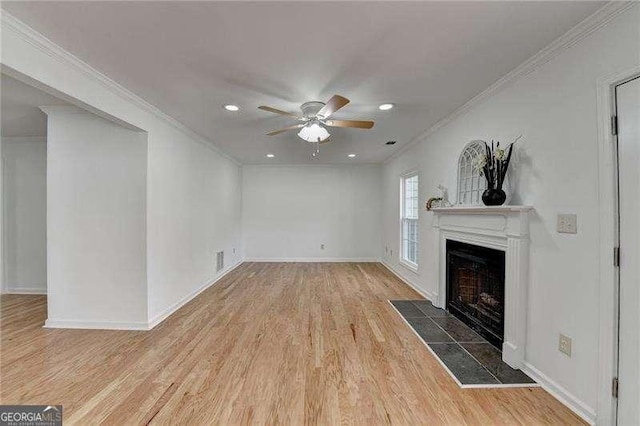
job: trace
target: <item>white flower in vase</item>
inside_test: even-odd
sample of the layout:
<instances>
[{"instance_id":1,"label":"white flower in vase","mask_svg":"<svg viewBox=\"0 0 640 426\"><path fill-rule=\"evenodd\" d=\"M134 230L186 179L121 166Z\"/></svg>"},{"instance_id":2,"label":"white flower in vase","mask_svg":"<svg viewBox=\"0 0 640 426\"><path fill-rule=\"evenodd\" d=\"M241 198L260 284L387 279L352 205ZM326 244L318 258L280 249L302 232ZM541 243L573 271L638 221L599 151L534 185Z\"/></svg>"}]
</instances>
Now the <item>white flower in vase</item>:
<instances>
[{"instance_id":1,"label":"white flower in vase","mask_svg":"<svg viewBox=\"0 0 640 426\"><path fill-rule=\"evenodd\" d=\"M485 174L484 173L484 167L486 166L487 162L487 156L483 154L476 157L475 157L473 161L472 166L474 170L475 171L481 175Z\"/></svg>"}]
</instances>

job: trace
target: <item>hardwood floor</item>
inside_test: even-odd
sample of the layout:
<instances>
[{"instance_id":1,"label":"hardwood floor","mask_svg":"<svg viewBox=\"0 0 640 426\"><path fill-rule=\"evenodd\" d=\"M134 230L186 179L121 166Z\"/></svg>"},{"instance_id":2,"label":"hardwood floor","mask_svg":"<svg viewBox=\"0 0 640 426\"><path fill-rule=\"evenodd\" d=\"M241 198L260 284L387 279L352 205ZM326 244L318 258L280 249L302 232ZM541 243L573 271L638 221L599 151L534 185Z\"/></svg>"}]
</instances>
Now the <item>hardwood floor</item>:
<instances>
[{"instance_id":1,"label":"hardwood floor","mask_svg":"<svg viewBox=\"0 0 640 426\"><path fill-rule=\"evenodd\" d=\"M63 404L65 424L269 424L581 424L581 420L542 389L460 389L386 300L422 298L378 263L245 263L150 332L43 329L47 304L44 296L2 296L0 332L0 403L5 404Z\"/></svg>"}]
</instances>

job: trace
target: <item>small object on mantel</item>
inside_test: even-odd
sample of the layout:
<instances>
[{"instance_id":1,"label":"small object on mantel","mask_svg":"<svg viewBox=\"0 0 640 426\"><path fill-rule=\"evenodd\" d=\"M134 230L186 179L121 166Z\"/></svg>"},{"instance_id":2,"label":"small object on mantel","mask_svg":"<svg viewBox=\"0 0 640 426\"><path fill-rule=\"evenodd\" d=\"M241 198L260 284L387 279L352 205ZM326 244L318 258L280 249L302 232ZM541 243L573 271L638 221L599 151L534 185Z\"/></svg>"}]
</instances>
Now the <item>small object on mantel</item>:
<instances>
[{"instance_id":1,"label":"small object on mantel","mask_svg":"<svg viewBox=\"0 0 640 426\"><path fill-rule=\"evenodd\" d=\"M452 205L449 201L448 190L448 188L441 184L440 185L439 183L438 188L441 192L441 202L440 207L448 207Z\"/></svg>"},{"instance_id":2,"label":"small object on mantel","mask_svg":"<svg viewBox=\"0 0 640 426\"><path fill-rule=\"evenodd\" d=\"M474 169L487 179L487 188L482 195L482 200L485 205L490 206L498 206L503 204L506 200L506 194L502 188L509 166L514 145L523 135L519 135L507 148L501 148L499 140L494 147L494 141L491 142L491 147L485 142L484 144L486 153L477 157L474 162Z\"/></svg>"},{"instance_id":3,"label":"small object on mantel","mask_svg":"<svg viewBox=\"0 0 640 426\"><path fill-rule=\"evenodd\" d=\"M431 211L433 207L434 208L440 207L440 206L442 199L441 197L432 197L427 200L426 205L426 207L425 205L427 211Z\"/></svg>"},{"instance_id":4,"label":"small object on mantel","mask_svg":"<svg viewBox=\"0 0 640 426\"><path fill-rule=\"evenodd\" d=\"M448 188L439 183L437 188L441 191L441 195L438 197L432 197L428 199L425 206L427 211L430 211L435 208L450 207L452 206L448 199Z\"/></svg>"}]
</instances>

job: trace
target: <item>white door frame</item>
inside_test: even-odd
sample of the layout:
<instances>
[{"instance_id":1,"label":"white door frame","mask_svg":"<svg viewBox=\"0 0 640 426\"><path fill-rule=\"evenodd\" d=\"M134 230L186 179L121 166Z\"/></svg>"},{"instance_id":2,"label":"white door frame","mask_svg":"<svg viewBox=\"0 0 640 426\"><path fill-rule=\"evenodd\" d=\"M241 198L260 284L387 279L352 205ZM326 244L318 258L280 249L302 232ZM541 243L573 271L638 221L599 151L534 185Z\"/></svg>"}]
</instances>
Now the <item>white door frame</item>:
<instances>
[{"instance_id":1,"label":"white door frame","mask_svg":"<svg viewBox=\"0 0 640 426\"><path fill-rule=\"evenodd\" d=\"M640 67L633 68L604 78L597 82L598 148L599 199L600 251L599 321L599 345L597 411L596 422L600 425L615 424L615 401L612 395L612 379L617 376L617 315L618 311L617 300L618 271L613 262L613 250L618 244L617 163L615 143L616 139L611 130L611 119L615 111L615 101L614 90L615 86L640 75Z\"/></svg>"}]
</instances>

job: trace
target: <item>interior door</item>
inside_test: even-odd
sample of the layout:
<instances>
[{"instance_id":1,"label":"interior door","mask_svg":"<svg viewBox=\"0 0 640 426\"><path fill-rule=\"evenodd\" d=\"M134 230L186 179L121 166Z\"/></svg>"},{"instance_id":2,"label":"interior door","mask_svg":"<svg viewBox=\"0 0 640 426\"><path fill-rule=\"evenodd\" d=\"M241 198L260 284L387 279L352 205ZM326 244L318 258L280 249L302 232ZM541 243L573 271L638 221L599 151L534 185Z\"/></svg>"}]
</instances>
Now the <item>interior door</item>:
<instances>
[{"instance_id":1,"label":"interior door","mask_svg":"<svg viewBox=\"0 0 640 426\"><path fill-rule=\"evenodd\" d=\"M616 108L618 120L618 162L619 184L619 222L620 254L618 360L619 389L618 394L618 425L640 425L640 77L616 86Z\"/></svg>"}]
</instances>

